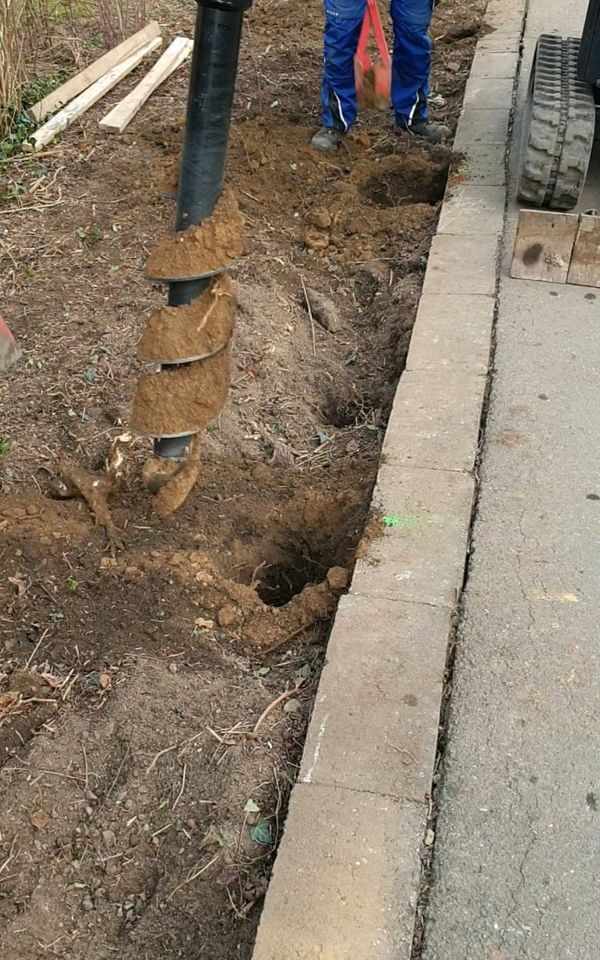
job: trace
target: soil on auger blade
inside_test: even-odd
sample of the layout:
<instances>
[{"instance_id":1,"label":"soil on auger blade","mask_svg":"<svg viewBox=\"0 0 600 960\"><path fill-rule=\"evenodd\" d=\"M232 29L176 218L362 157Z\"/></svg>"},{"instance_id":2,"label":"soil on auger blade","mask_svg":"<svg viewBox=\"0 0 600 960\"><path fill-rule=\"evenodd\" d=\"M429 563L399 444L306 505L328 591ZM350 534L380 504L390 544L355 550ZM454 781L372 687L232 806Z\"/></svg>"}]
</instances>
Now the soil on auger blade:
<instances>
[{"instance_id":1,"label":"soil on auger blade","mask_svg":"<svg viewBox=\"0 0 600 960\"><path fill-rule=\"evenodd\" d=\"M145 373L140 376L134 399L131 417L132 428L138 433L148 436L175 436L194 432L204 428L220 414L228 392L230 380L230 349L226 348L204 360L171 369L164 369L157 373Z\"/></svg>"},{"instance_id":2,"label":"soil on auger blade","mask_svg":"<svg viewBox=\"0 0 600 960\"><path fill-rule=\"evenodd\" d=\"M230 188L226 188L213 213L198 226L191 227L182 232L172 233L162 238L150 254L146 267L146 275L153 279L193 278L214 273L227 267L243 253L245 244L243 220L235 196Z\"/></svg>"},{"instance_id":3,"label":"soil on auger blade","mask_svg":"<svg viewBox=\"0 0 600 960\"><path fill-rule=\"evenodd\" d=\"M45 155L11 164L4 173L0 209L20 208L0 246L0 289L5 317L17 335L25 357L2 382L0 640L0 954L7 960L78 960L249 959L291 785L295 779L332 615L363 536L378 536L379 521L367 516L383 430L406 352L452 153L395 136L390 117L365 114L337 153L323 158L308 146L319 121L322 2L267 0L254 6L245 31L227 171L246 224L247 249L233 276L239 307L232 347L231 386L224 409L203 435L198 482L182 509L163 520L156 516L140 475L152 444L127 437L132 396L142 367L135 356L146 313L165 305L165 288L143 279L144 260L173 225L173 203L160 194L160 184L172 174L181 142L188 70L178 71L153 95L123 135L112 139L98 129L98 119L138 81L134 75L71 128ZM481 0L441 0L431 34L446 37L434 54L432 115L454 127L477 32ZM59 452L93 474L102 475L107 458L121 465L109 506L123 549L112 558L105 530L82 499L54 500ZM165 38L192 31L193 4L150 4L147 13L163 24ZM335 304L336 330L328 330L306 310L303 286ZM48 73L75 73L73 62L47 61ZM101 35L102 24L90 22L86 37Z\"/></svg>"},{"instance_id":4,"label":"soil on auger blade","mask_svg":"<svg viewBox=\"0 0 600 960\"><path fill-rule=\"evenodd\" d=\"M232 336L236 310L235 294L228 275L221 275L212 281L204 293L187 305L179 307L163 306L152 313L144 329L138 349L138 358L144 362L175 362L197 357L205 357L217 352L228 344Z\"/></svg>"}]
</instances>

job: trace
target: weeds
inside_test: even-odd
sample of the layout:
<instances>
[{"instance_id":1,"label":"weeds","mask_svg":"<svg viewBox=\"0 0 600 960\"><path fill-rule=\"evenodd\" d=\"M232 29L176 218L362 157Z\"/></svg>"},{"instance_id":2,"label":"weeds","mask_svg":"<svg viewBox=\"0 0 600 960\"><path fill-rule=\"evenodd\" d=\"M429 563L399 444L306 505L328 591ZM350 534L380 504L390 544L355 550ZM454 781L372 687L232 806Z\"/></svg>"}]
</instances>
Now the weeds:
<instances>
[{"instance_id":1,"label":"weeds","mask_svg":"<svg viewBox=\"0 0 600 960\"><path fill-rule=\"evenodd\" d=\"M60 73L44 78L38 78L23 88L20 97L21 105L19 109L9 106L4 108L2 115L4 119L2 140L0 138L0 174L4 169L7 161L10 156L21 148L22 144L26 142L34 131L36 125L29 117L27 111L33 104L37 102L61 84L65 78L65 74Z\"/></svg>"}]
</instances>

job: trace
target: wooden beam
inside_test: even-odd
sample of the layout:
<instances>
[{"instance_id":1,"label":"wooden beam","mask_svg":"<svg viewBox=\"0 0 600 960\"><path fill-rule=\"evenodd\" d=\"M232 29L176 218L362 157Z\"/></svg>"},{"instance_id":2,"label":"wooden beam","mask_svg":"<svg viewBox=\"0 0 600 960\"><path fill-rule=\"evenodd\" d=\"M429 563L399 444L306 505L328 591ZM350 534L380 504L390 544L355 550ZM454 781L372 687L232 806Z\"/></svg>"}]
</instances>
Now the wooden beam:
<instances>
[{"instance_id":1,"label":"wooden beam","mask_svg":"<svg viewBox=\"0 0 600 960\"><path fill-rule=\"evenodd\" d=\"M580 220L579 227L575 243L567 283L595 287L600 287L600 217L595 215L583 214Z\"/></svg>"},{"instance_id":2,"label":"wooden beam","mask_svg":"<svg viewBox=\"0 0 600 960\"><path fill-rule=\"evenodd\" d=\"M122 132L127 126L150 96L190 55L192 48L192 41L185 37L175 37L172 43L137 86L100 121L100 126L110 132Z\"/></svg>"},{"instance_id":3,"label":"wooden beam","mask_svg":"<svg viewBox=\"0 0 600 960\"><path fill-rule=\"evenodd\" d=\"M579 220L578 215L540 211L520 210L511 269L512 278L562 283L566 283Z\"/></svg>"},{"instance_id":4,"label":"wooden beam","mask_svg":"<svg viewBox=\"0 0 600 960\"><path fill-rule=\"evenodd\" d=\"M57 134L65 130L77 119L89 109L128 74L133 71L144 58L162 45L162 39L157 37L146 44L126 59L114 67L109 71L35 132L30 139L33 143L33 150L37 151L48 144Z\"/></svg>"},{"instance_id":5,"label":"wooden beam","mask_svg":"<svg viewBox=\"0 0 600 960\"><path fill-rule=\"evenodd\" d=\"M147 43L160 35L160 28L157 22L153 21L142 29L102 56L30 108L29 115L36 122L42 122L47 115L56 111L82 92L116 65L135 52Z\"/></svg>"}]
</instances>

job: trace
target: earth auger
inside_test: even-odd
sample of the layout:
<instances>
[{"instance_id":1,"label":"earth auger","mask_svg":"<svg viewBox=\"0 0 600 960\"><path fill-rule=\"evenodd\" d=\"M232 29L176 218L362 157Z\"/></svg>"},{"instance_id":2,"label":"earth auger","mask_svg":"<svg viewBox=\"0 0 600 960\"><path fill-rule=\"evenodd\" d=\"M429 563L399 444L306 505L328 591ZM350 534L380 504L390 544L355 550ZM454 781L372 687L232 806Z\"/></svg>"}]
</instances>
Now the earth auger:
<instances>
[{"instance_id":1,"label":"earth auger","mask_svg":"<svg viewBox=\"0 0 600 960\"><path fill-rule=\"evenodd\" d=\"M229 388L229 358L236 303L227 270L243 251L243 222L232 193L223 189L225 165L244 14L252 5L252 0L197 0L198 5L184 138L179 177L175 231L163 239L147 261L146 274L149 279L169 284L168 304L151 314L137 350L141 361L161 364L159 372L141 374L134 400L131 425L134 432L154 438L154 457L145 464L142 479L155 496L155 507L162 516L173 511L184 501L196 481L199 469L199 434L222 410Z\"/></svg>"}]
</instances>

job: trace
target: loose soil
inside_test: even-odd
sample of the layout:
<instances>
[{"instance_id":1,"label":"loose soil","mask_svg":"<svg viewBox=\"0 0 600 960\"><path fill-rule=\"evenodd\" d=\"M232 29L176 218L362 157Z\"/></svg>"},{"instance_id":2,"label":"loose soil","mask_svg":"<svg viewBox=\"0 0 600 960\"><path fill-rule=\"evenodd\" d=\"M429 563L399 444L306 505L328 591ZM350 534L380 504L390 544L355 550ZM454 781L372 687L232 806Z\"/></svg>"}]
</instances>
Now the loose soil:
<instances>
[{"instance_id":1,"label":"loose soil","mask_svg":"<svg viewBox=\"0 0 600 960\"><path fill-rule=\"evenodd\" d=\"M231 265L232 261L241 256L245 248L243 219L232 189L226 186L213 213L198 226L191 227L182 232L172 232L162 238L149 256L146 267L146 277L157 280L181 280L194 279L216 273Z\"/></svg>"},{"instance_id":2,"label":"loose soil","mask_svg":"<svg viewBox=\"0 0 600 960\"><path fill-rule=\"evenodd\" d=\"M378 521L367 516L383 430L405 358L429 248L452 157L450 151L396 138L386 115L366 114L338 153L322 158L307 145L318 122L321 13L320 1L262 0L247 20L227 172L245 221L246 251L232 275L239 307L231 353L231 387L224 409L197 441L197 483L180 510L161 519L141 475L151 444L128 435L132 397L143 367L135 358L145 316L165 305L164 289L144 279L144 263L173 223L173 203L167 196L180 146L187 77L181 69L153 96L123 136L100 133L97 121L129 88L125 83L41 156L10 163L2 184L3 231L0 237L2 310L25 354L13 374L2 382L0 661L0 952L5 960L34 960L50 956L79 960L197 958L248 960L321 668L331 620L362 540L377 535ZM432 30L436 44L433 115L454 127L479 25L483 0L441 0ZM194 5L155 8L167 38L190 30ZM157 409L171 428L174 414L163 392ZM315 303L323 296L329 310L307 311L307 290ZM148 384L181 374L144 375Z\"/></svg>"},{"instance_id":3,"label":"loose soil","mask_svg":"<svg viewBox=\"0 0 600 960\"><path fill-rule=\"evenodd\" d=\"M140 377L134 399L131 417L132 428L142 434L152 436L175 436L196 432L212 421L221 413L230 384L230 352L227 348L200 362L176 368L165 368L157 373L144 373Z\"/></svg>"},{"instance_id":4,"label":"loose soil","mask_svg":"<svg viewBox=\"0 0 600 960\"><path fill-rule=\"evenodd\" d=\"M234 295L228 275L223 275L212 281L206 291L189 305L178 307L162 306L151 315L143 332L138 349L138 356L141 361L160 363L181 361L210 356L225 347L232 338L236 308Z\"/></svg>"}]
</instances>

